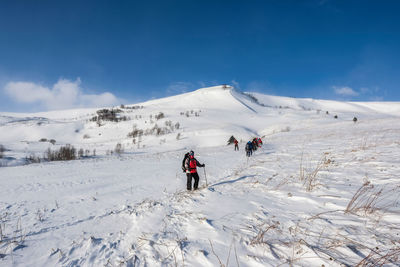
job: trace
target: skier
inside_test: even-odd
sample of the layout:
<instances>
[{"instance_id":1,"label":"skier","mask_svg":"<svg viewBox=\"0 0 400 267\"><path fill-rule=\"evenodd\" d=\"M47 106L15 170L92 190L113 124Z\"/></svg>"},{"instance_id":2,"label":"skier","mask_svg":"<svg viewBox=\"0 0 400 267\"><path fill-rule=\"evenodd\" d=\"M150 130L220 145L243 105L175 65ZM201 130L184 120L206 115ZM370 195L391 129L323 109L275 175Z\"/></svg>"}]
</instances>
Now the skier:
<instances>
[{"instance_id":1,"label":"skier","mask_svg":"<svg viewBox=\"0 0 400 267\"><path fill-rule=\"evenodd\" d=\"M250 157L252 155L253 145L251 141L248 141L245 147L246 155L248 157Z\"/></svg>"},{"instance_id":2,"label":"skier","mask_svg":"<svg viewBox=\"0 0 400 267\"><path fill-rule=\"evenodd\" d=\"M237 150L239 150L238 142L235 138L234 143L235 147L234 148L235 152Z\"/></svg>"},{"instance_id":3,"label":"skier","mask_svg":"<svg viewBox=\"0 0 400 267\"><path fill-rule=\"evenodd\" d=\"M194 183L193 188L194 190L198 189L199 179L199 175L198 175L196 167L198 166L201 167L205 167L205 164L202 164L197 161L198 160L194 158L194 152L192 151L190 151L189 156L185 161L185 166L187 177L187 190L189 190L189 192L192 188L192 179L194 179Z\"/></svg>"}]
</instances>

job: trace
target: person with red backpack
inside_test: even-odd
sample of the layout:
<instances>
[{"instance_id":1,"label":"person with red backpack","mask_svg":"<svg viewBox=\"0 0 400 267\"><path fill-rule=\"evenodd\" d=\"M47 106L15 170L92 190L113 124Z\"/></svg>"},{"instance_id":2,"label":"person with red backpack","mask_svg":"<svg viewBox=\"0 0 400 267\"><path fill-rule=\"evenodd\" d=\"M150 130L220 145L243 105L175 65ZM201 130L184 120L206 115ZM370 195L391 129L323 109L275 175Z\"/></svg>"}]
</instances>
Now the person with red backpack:
<instances>
[{"instance_id":1,"label":"person with red backpack","mask_svg":"<svg viewBox=\"0 0 400 267\"><path fill-rule=\"evenodd\" d=\"M197 166L200 167L205 167L205 164L202 164L197 161L198 160L194 158L194 152L192 151L189 152L189 156L185 161L185 166L187 177L187 190L189 190L189 192L192 188L192 179L194 179L194 183L193 188L194 190L198 189L199 180L199 176L197 172Z\"/></svg>"},{"instance_id":2,"label":"person with red backpack","mask_svg":"<svg viewBox=\"0 0 400 267\"><path fill-rule=\"evenodd\" d=\"M258 138L258 145L260 148L263 144L263 143L261 138Z\"/></svg>"},{"instance_id":3,"label":"person with red backpack","mask_svg":"<svg viewBox=\"0 0 400 267\"><path fill-rule=\"evenodd\" d=\"M239 150L238 142L235 138L234 143L234 148L235 152L237 150Z\"/></svg>"}]
</instances>

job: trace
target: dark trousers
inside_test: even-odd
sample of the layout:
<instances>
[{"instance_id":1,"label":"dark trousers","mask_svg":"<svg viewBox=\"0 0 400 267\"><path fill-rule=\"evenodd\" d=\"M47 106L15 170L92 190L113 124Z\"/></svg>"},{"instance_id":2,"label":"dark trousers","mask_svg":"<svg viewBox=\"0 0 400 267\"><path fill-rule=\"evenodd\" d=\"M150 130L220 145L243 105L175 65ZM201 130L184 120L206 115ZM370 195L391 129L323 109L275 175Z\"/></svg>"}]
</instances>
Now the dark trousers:
<instances>
[{"instance_id":1,"label":"dark trousers","mask_svg":"<svg viewBox=\"0 0 400 267\"><path fill-rule=\"evenodd\" d=\"M199 181L199 176L196 171L196 173L188 173L187 176L187 190L191 190L192 186L192 178L194 179L194 183L193 187L195 191L198 187Z\"/></svg>"},{"instance_id":2,"label":"dark trousers","mask_svg":"<svg viewBox=\"0 0 400 267\"><path fill-rule=\"evenodd\" d=\"M235 144L235 150L234 148L235 152L237 150L239 150L238 144Z\"/></svg>"}]
</instances>

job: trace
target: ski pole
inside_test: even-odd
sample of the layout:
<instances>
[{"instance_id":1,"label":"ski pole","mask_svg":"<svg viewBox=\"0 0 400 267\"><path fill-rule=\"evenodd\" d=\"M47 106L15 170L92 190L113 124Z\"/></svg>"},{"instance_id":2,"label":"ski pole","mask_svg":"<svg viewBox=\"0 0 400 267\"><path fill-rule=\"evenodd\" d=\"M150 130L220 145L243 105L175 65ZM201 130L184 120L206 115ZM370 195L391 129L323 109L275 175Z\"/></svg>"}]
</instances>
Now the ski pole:
<instances>
[{"instance_id":1,"label":"ski pole","mask_svg":"<svg viewBox=\"0 0 400 267\"><path fill-rule=\"evenodd\" d=\"M206 188L208 185L206 174L205 167L204 167L203 171L204 169L204 173L206 184Z\"/></svg>"}]
</instances>

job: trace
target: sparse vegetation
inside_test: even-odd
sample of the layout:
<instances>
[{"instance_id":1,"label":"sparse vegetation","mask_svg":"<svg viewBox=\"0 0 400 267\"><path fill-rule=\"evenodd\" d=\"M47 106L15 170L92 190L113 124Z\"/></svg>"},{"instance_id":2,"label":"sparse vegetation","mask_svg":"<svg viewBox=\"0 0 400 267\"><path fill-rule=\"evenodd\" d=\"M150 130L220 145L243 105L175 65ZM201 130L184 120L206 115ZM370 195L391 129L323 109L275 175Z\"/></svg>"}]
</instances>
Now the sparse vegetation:
<instances>
[{"instance_id":1,"label":"sparse vegetation","mask_svg":"<svg viewBox=\"0 0 400 267\"><path fill-rule=\"evenodd\" d=\"M195 115L193 116L198 117L200 116L201 110L195 111L196 110L192 110L188 111L190 110L184 112L180 112L180 115L188 117L191 117L192 114L192 116Z\"/></svg>"},{"instance_id":2,"label":"sparse vegetation","mask_svg":"<svg viewBox=\"0 0 400 267\"><path fill-rule=\"evenodd\" d=\"M33 154L31 154L25 158L27 164L36 163L40 163L41 161L40 157L39 157L32 153Z\"/></svg>"},{"instance_id":3,"label":"sparse vegetation","mask_svg":"<svg viewBox=\"0 0 400 267\"><path fill-rule=\"evenodd\" d=\"M61 146L58 150L54 150L54 151L49 148L45 153L45 159L49 161L55 161L70 160L74 160L77 158L76 153L76 149L72 146L68 144L68 145L65 146Z\"/></svg>"},{"instance_id":4,"label":"sparse vegetation","mask_svg":"<svg viewBox=\"0 0 400 267\"><path fill-rule=\"evenodd\" d=\"M300 164L300 171L299 178L300 176L300 181L302 181L307 191L312 191L315 187L319 185L317 178L318 173L325 168L332 162L331 160L326 158L326 155L322 156L322 158L317 162L316 166L312 167L305 168L303 165L303 155L302 153Z\"/></svg>"},{"instance_id":5,"label":"sparse vegetation","mask_svg":"<svg viewBox=\"0 0 400 267\"><path fill-rule=\"evenodd\" d=\"M124 121L128 120L128 117L119 115L123 112L121 109L115 108L117 109L102 109L97 111L97 116L92 117L89 121L93 121L97 123L99 127L102 126L101 121L110 121L115 122Z\"/></svg>"},{"instance_id":6,"label":"sparse vegetation","mask_svg":"<svg viewBox=\"0 0 400 267\"><path fill-rule=\"evenodd\" d=\"M397 199L391 197L399 195L399 188L398 186L391 189L386 189L381 186L377 186L373 185L370 181L366 180L362 186L358 189L349 202L346 208L345 212L355 214L361 212L365 215L374 213L379 210L384 211L390 210L391 208L396 207L396 202L389 199Z\"/></svg>"},{"instance_id":7,"label":"sparse vegetation","mask_svg":"<svg viewBox=\"0 0 400 267\"><path fill-rule=\"evenodd\" d=\"M4 153L6 149L5 148L4 146L0 144L0 158L3 158L4 157Z\"/></svg>"},{"instance_id":8,"label":"sparse vegetation","mask_svg":"<svg viewBox=\"0 0 400 267\"><path fill-rule=\"evenodd\" d=\"M124 150L121 144L122 143L117 143L115 147L114 151L117 155L121 155L122 154Z\"/></svg>"},{"instance_id":9,"label":"sparse vegetation","mask_svg":"<svg viewBox=\"0 0 400 267\"><path fill-rule=\"evenodd\" d=\"M357 267L365 267L386 266L387 264L391 264L387 266L392 266L392 264L400 262L400 249L399 245L395 245L390 249L386 251L379 251L379 249L377 246L375 249L371 249L371 252L361 261L355 266ZM391 241L395 244L397 242L393 241Z\"/></svg>"},{"instance_id":10,"label":"sparse vegetation","mask_svg":"<svg viewBox=\"0 0 400 267\"><path fill-rule=\"evenodd\" d=\"M155 119L158 120L159 120L165 117L164 113L163 112L159 112L156 116L155 114Z\"/></svg>"}]
</instances>

